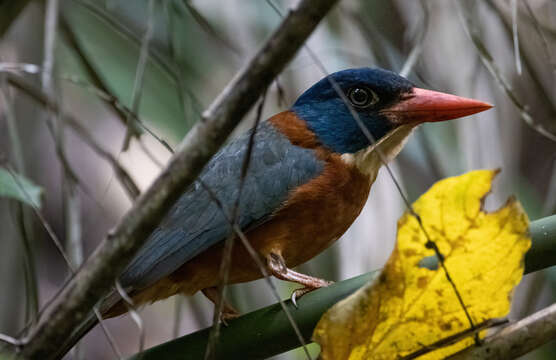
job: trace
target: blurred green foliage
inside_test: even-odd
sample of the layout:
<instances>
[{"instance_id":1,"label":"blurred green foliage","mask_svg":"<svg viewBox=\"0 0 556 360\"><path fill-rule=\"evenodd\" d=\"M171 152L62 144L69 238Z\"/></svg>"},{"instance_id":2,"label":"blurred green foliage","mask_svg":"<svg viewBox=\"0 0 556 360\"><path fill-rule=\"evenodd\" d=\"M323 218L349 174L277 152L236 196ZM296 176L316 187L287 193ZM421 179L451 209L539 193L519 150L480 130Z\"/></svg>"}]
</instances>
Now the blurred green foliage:
<instances>
[{"instance_id":1,"label":"blurred green foliage","mask_svg":"<svg viewBox=\"0 0 556 360\"><path fill-rule=\"evenodd\" d=\"M43 190L40 186L35 185L33 182L21 175L17 174L10 170L4 168L0 168L0 197L11 198L35 207L40 208L41 206Z\"/></svg>"}]
</instances>

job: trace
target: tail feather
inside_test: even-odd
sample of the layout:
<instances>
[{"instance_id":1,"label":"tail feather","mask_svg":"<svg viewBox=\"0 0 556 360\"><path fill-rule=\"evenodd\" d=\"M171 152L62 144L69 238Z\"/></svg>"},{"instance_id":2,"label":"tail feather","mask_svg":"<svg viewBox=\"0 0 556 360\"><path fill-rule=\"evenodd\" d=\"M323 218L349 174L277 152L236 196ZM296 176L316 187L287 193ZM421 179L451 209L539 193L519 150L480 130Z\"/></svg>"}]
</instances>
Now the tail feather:
<instances>
[{"instance_id":1,"label":"tail feather","mask_svg":"<svg viewBox=\"0 0 556 360\"><path fill-rule=\"evenodd\" d=\"M99 323L99 320L93 311L91 311L83 322L72 333L61 346L53 358L57 360L62 359L83 337ZM112 292L104 299L99 307L99 311L102 315L103 319L105 319L120 315L127 311L127 309L117 292Z\"/></svg>"},{"instance_id":2,"label":"tail feather","mask_svg":"<svg viewBox=\"0 0 556 360\"><path fill-rule=\"evenodd\" d=\"M93 311L87 317L85 321L77 328L73 332L59 348L56 354L51 358L58 360L63 358L92 328L94 328L99 322Z\"/></svg>"}]
</instances>

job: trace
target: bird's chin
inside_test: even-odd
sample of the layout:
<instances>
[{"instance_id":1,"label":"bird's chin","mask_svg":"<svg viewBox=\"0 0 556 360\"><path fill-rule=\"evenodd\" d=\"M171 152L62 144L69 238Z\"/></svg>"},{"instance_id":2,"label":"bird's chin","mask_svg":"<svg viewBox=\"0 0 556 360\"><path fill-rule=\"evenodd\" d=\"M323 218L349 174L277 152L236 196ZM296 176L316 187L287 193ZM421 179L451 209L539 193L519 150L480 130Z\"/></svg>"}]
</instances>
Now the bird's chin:
<instances>
[{"instance_id":1,"label":"bird's chin","mask_svg":"<svg viewBox=\"0 0 556 360\"><path fill-rule=\"evenodd\" d=\"M387 163L396 157L403 148L413 130L419 124L405 124L396 127L375 143L355 153L350 153L342 154L341 158L347 163L355 166L363 173L375 179L381 165L385 162Z\"/></svg>"}]
</instances>

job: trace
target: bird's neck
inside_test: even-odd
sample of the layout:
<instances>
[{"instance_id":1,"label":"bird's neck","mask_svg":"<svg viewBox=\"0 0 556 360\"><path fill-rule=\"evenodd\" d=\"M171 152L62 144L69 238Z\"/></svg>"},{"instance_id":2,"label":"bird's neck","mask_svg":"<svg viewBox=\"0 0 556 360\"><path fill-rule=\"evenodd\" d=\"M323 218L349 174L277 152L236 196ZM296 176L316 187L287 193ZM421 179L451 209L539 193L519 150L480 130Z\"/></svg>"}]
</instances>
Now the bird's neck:
<instances>
[{"instance_id":1,"label":"bird's neck","mask_svg":"<svg viewBox=\"0 0 556 360\"><path fill-rule=\"evenodd\" d=\"M376 143L369 146L355 153L347 153L341 155L341 159L347 164L356 166L360 172L370 177L372 182L376 177L379 169L384 161L389 162L399 154L416 124L409 124L399 126L392 130L384 136ZM285 111L274 116L267 120L271 123L295 145L307 148L318 149L317 153L322 155L326 152L313 131L308 128L306 122L302 120L292 111ZM380 159L383 155L384 159Z\"/></svg>"},{"instance_id":2,"label":"bird's neck","mask_svg":"<svg viewBox=\"0 0 556 360\"><path fill-rule=\"evenodd\" d=\"M398 126L392 130L378 141L378 142L353 154L350 153L342 154L342 160L349 164L353 164L363 173L369 176L374 180L376 178L378 171L383 163L383 161L387 163L396 157L402 149L416 125L412 124Z\"/></svg>"},{"instance_id":3,"label":"bird's neck","mask_svg":"<svg viewBox=\"0 0 556 360\"><path fill-rule=\"evenodd\" d=\"M302 120L292 111L284 111L273 116L268 121L276 127L283 134L289 139L291 143L297 146L314 149L321 146L321 145L313 131L308 129L306 122Z\"/></svg>"}]
</instances>

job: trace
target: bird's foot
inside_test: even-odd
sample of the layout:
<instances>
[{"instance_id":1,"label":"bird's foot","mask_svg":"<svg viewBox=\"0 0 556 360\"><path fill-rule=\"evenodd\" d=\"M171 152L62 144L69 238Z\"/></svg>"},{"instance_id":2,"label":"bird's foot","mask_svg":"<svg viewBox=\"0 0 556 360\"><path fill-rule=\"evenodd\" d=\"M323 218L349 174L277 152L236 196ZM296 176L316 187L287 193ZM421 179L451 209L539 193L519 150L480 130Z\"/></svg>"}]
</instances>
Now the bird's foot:
<instances>
[{"instance_id":1,"label":"bird's foot","mask_svg":"<svg viewBox=\"0 0 556 360\"><path fill-rule=\"evenodd\" d=\"M220 320L223 325L227 327L229 325L228 322L229 321L239 317L240 313L232 307L228 306L229 307L225 307L220 315Z\"/></svg>"},{"instance_id":2,"label":"bird's foot","mask_svg":"<svg viewBox=\"0 0 556 360\"><path fill-rule=\"evenodd\" d=\"M236 318L240 316L240 313L230 304L223 298L222 311L219 317L220 321L226 326L228 326L228 321ZM212 287L210 288L206 288L202 290L202 293L211 301L215 304L215 311L217 305L220 298L220 293L216 287Z\"/></svg>"},{"instance_id":3,"label":"bird's foot","mask_svg":"<svg viewBox=\"0 0 556 360\"><path fill-rule=\"evenodd\" d=\"M314 277L297 272L288 268L284 260L281 255L271 252L267 258L267 265L269 270L272 275L279 279L299 283L305 287L295 290L292 294L291 299L293 304L297 307L297 300L308 293L319 288L328 286L333 283L333 282Z\"/></svg>"}]
</instances>

